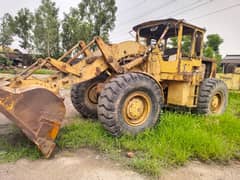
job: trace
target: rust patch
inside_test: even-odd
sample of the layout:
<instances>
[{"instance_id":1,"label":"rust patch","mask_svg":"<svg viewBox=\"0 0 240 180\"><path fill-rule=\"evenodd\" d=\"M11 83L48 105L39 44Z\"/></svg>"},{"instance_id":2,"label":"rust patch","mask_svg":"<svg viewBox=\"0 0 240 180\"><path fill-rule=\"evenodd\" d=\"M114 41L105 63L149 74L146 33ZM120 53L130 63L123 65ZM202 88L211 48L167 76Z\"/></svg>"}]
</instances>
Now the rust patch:
<instances>
[{"instance_id":1,"label":"rust patch","mask_svg":"<svg viewBox=\"0 0 240 180\"><path fill-rule=\"evenodd\" d=\"M91 57L90 57L86 59L86 63L89 64L91 64L98 58L95 56Z\"/></svg>"},{"instance_id":2,"label":"rust patch","mask_svg":"<svg viewBox=\"0 0 240 180\"><path fill-rule=\"evenodd\" d=\"M44 155L47 159L51 154L55 146L54 141L57 135L65 114L65 107L62 99L57 96L51 92L45 89L41 88L37 88L18 94L14 94L4 90L0 89L0 111L20 128L29 139L35 143Z\"/></svg>"},{"instance_id":3,"label":"rust patch","mask_svg":"<svg viewBox=\"0 0 240 180\"><path fill-rule=\"evenodd\" d=\"M107 60L108 63L112 63L114 60L115 59L111 56L109 56Z\"/></svg>"},{"instance_id":4,"label":"rust patch","mask_svg":"<svg viewBox=\"0 0 240 180\"><path fill-rule=\"evenodd\" d=\"M101 69L98 67L96 67L96 70L95 75L98 76L101 74Z\"/></svg>"}]
</instances>

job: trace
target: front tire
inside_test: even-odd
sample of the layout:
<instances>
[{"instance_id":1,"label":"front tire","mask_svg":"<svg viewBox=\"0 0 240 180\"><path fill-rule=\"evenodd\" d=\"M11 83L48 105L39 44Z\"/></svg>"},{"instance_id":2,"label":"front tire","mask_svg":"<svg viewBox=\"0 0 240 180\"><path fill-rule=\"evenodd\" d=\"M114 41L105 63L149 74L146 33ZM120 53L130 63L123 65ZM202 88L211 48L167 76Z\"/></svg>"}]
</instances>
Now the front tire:
<instances>
[{"instance_id":1,"label":"front tire","mask_svg":"<svg viewBox=\"0 0 240 180\"><path fill-rule=\"evenodd\" d=\"M203 81L200 86L199 93L197 108L197 112L200 114L221 114L225 112L227 106L228 100L228 92L226 84L221 80L220 80L213 78L208 78Z\"/></svg>"},{"instance_id":2,"label":"front tire","mask_svg":"<svg viewBox=\"0 0 240 180\"><path fill-rule=\"evenodd\" d=\"M155 125L160 118L160 114L163 100L163 95L161 90L158 84L151 78L145 75L138 73L129 73L127 74L120 75L111 80L106 84L99 97L98 106L98 118L103 125L105 129L109 131L112 135L117 136L121 135L125 133L130 134L136 134L142 131Z\"/></svg>"},{"instance_id":3,"label":"front tire","mask_svg":"<svg viewBox=\"0 0 240 180\"><path fill-rule=\"evenodd\" d=\"M101 74L100 76L85 82L73 85L72 89L71 90L71 99L72 103L75 108L82 116L86 118L97 119L97 112L98 96L96 88L97 88L97 84L100 83L104 82L107 78L107 75L105 74Z\"/></svg>"}]
</instances>

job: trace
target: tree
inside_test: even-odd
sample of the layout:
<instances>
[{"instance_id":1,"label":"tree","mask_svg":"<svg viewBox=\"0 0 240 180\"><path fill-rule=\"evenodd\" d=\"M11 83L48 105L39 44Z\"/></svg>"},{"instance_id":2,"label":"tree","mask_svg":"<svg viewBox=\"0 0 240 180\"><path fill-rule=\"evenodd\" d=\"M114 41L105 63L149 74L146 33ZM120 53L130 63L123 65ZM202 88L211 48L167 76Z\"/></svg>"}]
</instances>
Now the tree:
<instances>
[{"instance_id":1,"label":"tree","mask_svg":"<svg viewBox=\"0 0 240 180\"><path fill-rule=\"evenodd\" d=\"M204 49L204 56L211 58L214 58L216 60L217 64L217 71L219 72L221 71L221 67L220 65L222 57L219 51L219 49L220 45L224 42L222 38L221 39L220 35L216 34L211 34L207 36L207 41L205 42Z\"/></svg>"},{"instance_id":2,"label":"tree","mask_svg":"<svg viewBox=\"0 0 240 180\"><path fill-rule=\"evenodd\" d=\"M207 36L206 48L207 47L211 47L212 49L216 54L219 53L219 46L223 43L223 39L217 34L211 34Z\"/></svg>"},{"instance_id":3,"label":"tree","mask_svg":"<svg viewBox=\"0 0 240 180\"><path fill-rule=\"evenodd\" d=\"M1 54L0 55L0 71L1 69L5 69L5 68L10 66L12 63L13 62L9 60L5 55Z\"/></svg>"},{"instance_id":4,"label":"tree","mask_svg":"<svg viewBox=\"0 0 240 180\"><path fill-rule=\"evenodd\" d=\"M69 49L80 40L85 40L83 41L88 42L91 40L92 36L92 27L89 23L80 21L80 15L78 10L73 8L72 7L69 14L64 14L64 19L62 22L62 30L63 32L61 33L62 41L62 45L65 50L67 50Z\"/></svg>"},{"instance_id":5,"label":"tree","mask_svg":"<svg viewBox=\"0 0 240 180\"><path fill-rule=\"evenodd\" d=\"M33 15L28 8L24 8L20 10L15 17L15 26L16 26L15 30L15 34L21 39L20 43L20 47L24 49L30 49L32 46L31 40L32 38L32 31L34 19L33 21Z\"/></svg>"},{"instance_id":6,"label":"tree","mask_svg":"<svg viewBox=\"0 0 240 180\"><path fill-rule=\"evenodd\" d=\"M207 36L207 40L204 44L204 56L211 58L214 58L219 57L220 53L219 52L219 48L222 43L223 43L223 39L217 34L211 34ZM191 36L186 36L185 34L182 39L182 46L183 52L189 52L191 47ZM170 45L173 47L177 47L177 37L172 37L170 40Z\"/></svg>"},{"instance_id":7,"label":"tree","mask_svg":"<svg viewBox=\"0 0 240 180\"><path fill-rule=\"evenodd\" d=\"M220 55L219 48L222 43L223 43L223 39L217 34L211 34L207 36L207 40L204 44L204 46L203 53L205 57L212 58L216 60L217 62L217 71L221 71L220 62L222 58L221 53ZM190 52L191 44L191 37L189 36L183 36L182 43L182 52L186 54L186 53ZM177 47L177 37L174 37L170 39L170 43L171 47Z\"/></svg>"},{"instance_id":8,"label":"tree","mask_svg":"<svg viewBox=\"0 0 240 180\"><path fill-rule=\"evenodd\" d=\"M69 49L72 45L76 44L79 40L83 40L89 42L95 36L101 36L107 42L109 37L109 32L113 29L115 25L114 23L116 19L115 13L116 15L117 8L115 4L115 0L84 0L79 3L78 8L71 8L70 13L65 15L64 19L62 23L62 35L61 33L62 40L62 44L64 49Z\"/></svg>"},{"instance_id":9,"label":"tree","mask_svg":"<svg viewBox=\"0 0 240 180\"><path fill-rule=\"evenodd\" d=\"M33 32L34 34L34 42L36 50L44 56L58 57L60 53L59 44L60 39L59 30L60 24L58 20L58 14L59 10L56 6L55 2L53 2L50 0L42 0L41 4L37 10L35 14L35 23Z\"/></svg>"},{"instance_id":10,"label":"tree","mask_svg":"<svg viewBox=\"0 0 240 180\"><path fill-rule=\"evenodd\" d=\"M182 38L182 51L184 54L188 54L190 53L191 43L191 36L187 35L184 35ZM171 39L170 37L170 42L169 42L170 44L173 48L177 48L178 44L177 43L178 37L172 37Z\"/></svg>"},{"instance_id":11,"label":"tree","mask_svg":"<svg viewBox=\"0 0 240 180\"><path fill-rule=\"evenodd\" d=\"M80 14L81 19L83 22L87 22L91 24L93 27L92 37L97 36L101 36L103 39L108 40L109 36L109 32L113 29L115 25L116 15L117 8L115 4L115 0L82 0L78 6Z\"/></svg>"},{"instance_id":12,"label":"tree","mask_svg":"<svg viewBox=\"0 0 240 180\"><path fill-rule=\"evenodd\" d=\"M13 40L14 30L14 24L12 16L10 14L6 13L1 19L0 32L0 45L4 48L12 44Z\"/></svg>"},{"instance_id":13,"label":"tree","mask_svg":"<svg viewBox=\"0 0 240 180\"><path fill-rule=\"evenodd\" d=\"M204 50L204 56L210 58L214 58L214 49L213 51L212 47L205 47Z\"/></svg>"},{"instance_id":14,"label":"tree","mask_svg":"<svg viewBox=\"0 0 240 180\"><path fill-rule=\"evenodd\" d=\"M223 43L223 39L217 34L211 34L207 36L207 40L204 45L204 56L211 58L222 58L220 57L219 48L222 43Z\"/></svg>"}]
</instances>

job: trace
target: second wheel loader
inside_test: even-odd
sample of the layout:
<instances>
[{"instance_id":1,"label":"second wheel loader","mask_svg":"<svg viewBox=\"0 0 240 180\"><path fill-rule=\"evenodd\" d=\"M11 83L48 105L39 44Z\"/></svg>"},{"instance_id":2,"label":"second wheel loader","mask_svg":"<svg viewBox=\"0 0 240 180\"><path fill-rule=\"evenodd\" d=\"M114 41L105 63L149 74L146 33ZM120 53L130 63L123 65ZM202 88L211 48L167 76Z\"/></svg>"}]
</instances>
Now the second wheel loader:
<instances>
[{"instance_id":1,"label":"second wheel loader","mask_svg":"<svg viewBox=\"0 0 240 180\"><path fill-rule=\"evenodd\" d=\"M196 26L187 23L182 20L169 19L141 23L133 28L136 33L136 41L127 41L116 44L106 44L100 37L96 37L87 45L81 41L58 59L48 58L39 60L14 78L2 80L0 92L0 111L19 126L29 139L35 143L46 157L50 157L55 145L54 140L58 134L65 112L65 106L58 90L66 86L72 85L71 96L74 107L85 117L98 118L105 129L115 136L125 133L135 134L153 126L160 120L161 111L163 107L183 107L201 114L221 114L226 110L228 95L226 86L223 81L214 78L216 67L215 62L202 59L203 39L205 30ZM43 67L54 69L58 72L44 79L38 79L32 76L33 71ZM184 36L188 36L191 40L189 47L183 49L182 40Z\"/></svg>"}]
</instances>

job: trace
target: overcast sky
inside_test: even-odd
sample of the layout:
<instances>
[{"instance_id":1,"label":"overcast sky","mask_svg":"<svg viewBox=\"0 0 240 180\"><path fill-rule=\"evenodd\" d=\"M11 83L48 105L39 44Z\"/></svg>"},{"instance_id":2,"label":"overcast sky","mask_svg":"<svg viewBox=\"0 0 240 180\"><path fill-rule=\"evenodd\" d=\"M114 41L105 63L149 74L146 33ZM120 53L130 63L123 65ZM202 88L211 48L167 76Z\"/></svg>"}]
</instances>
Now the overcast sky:
<instances>
[{"instance_id":1,"label":"overcast sky","mask_svg":"<svg viewBox=\"0 0 240 180\"><path fill-rule=\"evenodd\" d=\"M128 33L134 25L146 21L172 17L184 19L188 22L206 28L207 34L218 33L225 40L221 48L221 54L240 54L240 0L133 0L116 0L118 9L117 16L116 26L113 32L111 32L110 37L111 42L117 42L125 40L133 39ZM21 8L25 7L31 9L33 12L39 5L42 0L1 0L0 16L7 12L13 15ZM68 12L70 7L76 7L80 0L55 0L57 6L60 10L59 18L63 18L63 12ZM16 43L14 43L13 47L17 47Z\"/></svg>"}]
</instances>

